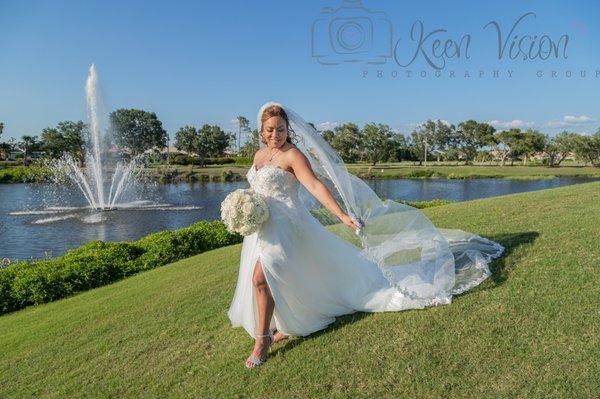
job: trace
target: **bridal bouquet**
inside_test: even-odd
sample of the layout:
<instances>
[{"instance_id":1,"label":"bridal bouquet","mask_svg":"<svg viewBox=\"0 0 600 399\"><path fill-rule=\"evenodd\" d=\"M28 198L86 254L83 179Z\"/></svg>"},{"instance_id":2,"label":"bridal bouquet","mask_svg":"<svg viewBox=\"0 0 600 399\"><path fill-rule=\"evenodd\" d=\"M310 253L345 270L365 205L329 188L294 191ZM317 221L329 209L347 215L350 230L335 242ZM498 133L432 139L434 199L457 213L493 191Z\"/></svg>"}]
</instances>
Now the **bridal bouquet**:
<instances>
[{"instance_id":1,"label":"bridal bouquet","mask_svg":"<svg viewBox=\"0 0 600 399\"><path fill-rule=\"evenodd\" d=\"M267 204L260 194L251 189L238 189L228 194L221 205L221 217L226 226L228 231L235 232L245 236L253 233L269 218L269 213Z\"/></svg>"}]
</instances>

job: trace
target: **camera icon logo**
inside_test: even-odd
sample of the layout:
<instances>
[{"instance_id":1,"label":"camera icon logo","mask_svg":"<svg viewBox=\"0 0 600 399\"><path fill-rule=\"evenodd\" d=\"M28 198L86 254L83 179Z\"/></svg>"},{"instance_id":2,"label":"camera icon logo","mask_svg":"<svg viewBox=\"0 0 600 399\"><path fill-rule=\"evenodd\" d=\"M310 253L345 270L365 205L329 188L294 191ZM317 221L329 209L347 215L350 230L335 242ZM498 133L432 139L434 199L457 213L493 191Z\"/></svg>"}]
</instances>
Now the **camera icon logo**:
<instances>
[{"instance_id":1,"label":"camera icon logo","mask_svg":"<svg viewBox=\"0 0 600 399\"><path fill-rule=\"evenodd\" d=\"M312 27L312 55L320 63L324 65L337 65L343 63L355 63L364 62L370 64L384 64L392 55L392 25L383 11L371 11L364 7L361 0L342 0L342 4L336 9L328 7L321 9L322 17L315 20Z\"/></svg>"}]
</instances>

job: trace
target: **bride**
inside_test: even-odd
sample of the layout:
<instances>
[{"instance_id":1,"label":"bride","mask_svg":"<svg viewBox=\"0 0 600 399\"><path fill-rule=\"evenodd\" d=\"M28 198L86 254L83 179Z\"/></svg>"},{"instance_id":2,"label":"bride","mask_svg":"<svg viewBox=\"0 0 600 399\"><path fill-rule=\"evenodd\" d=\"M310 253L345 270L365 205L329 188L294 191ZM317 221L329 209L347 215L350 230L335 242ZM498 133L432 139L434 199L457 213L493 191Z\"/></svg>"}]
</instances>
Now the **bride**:
<instances>
[{"instance_id":1,"label":"bride","mask_svg":"<svg viewBox=\"0 0 600 399\"><path fill-rule=\"evenodd\" d=\"M261 107L256 118L261 145L247 174L251 188L264 196L269 208L269 218L257 232L244 237L237 286L228 314L233 327L242 326L255 340L253 351L244 364L250 369L265 363L270 346L290 336L306 336L331 324L336 317L358 311L371 312L397 311L451 303L452 296L463 292L479 284L490 276L489 264L493 258L499 257L504 249L500 244L471 233L458 230L436 228L420 210L391 200L381 200L365 182L348 172L342 160L314 128L289 108L270 101ZM310 211L320 204L328 211L320 210L318 220ZM344 224L327 229L324 224L340 223Z\"/></svg>"}]
</instances>

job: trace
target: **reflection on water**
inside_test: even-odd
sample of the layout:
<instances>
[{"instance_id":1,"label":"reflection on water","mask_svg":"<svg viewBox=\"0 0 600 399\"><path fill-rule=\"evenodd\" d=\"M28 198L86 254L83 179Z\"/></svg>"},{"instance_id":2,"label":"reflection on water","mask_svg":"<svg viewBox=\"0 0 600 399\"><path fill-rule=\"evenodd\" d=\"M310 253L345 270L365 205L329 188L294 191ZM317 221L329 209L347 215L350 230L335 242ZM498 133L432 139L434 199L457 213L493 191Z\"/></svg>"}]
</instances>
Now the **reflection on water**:
<instances>
[{"instance_id":1,"label":"reflection on water","mask_svg":"<svg viewBox=\"0 0 600 399\"><path fill-rule=\"evenodd\" d=\"M200 220L214 220L220 218L220 204L228 193L238 188L248 188L248 182L213 182L189 184L185 183L153 185L141 188L142 192L133 193L129 198L124 198L117 209L103 212L93 211L77 190L50 184L0 184L0 258L21 259L52 257L61 256L68 249L80 246L91 240L116 241L133 241L153 232L184 227ZM597 180L586 178L557 178L549 180L515 180L493 179L453 180L373 180L367 182L381 197L412 201L440 198L459 201L544 189ZM53 202L55 198L61 198L60 202ZM145 198L141 202L135 198Z\"/></svg>"}]
</instances>

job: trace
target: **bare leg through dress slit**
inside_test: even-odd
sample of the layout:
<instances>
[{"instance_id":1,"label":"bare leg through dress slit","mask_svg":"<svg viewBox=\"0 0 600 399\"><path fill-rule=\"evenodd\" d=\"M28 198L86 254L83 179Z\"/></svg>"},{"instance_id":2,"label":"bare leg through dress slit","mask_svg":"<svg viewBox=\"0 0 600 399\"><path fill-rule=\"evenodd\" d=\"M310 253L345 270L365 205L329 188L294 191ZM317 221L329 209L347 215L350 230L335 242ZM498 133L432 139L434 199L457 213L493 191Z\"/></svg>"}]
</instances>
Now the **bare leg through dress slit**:
<instances>
[{"instance_id":1,"label":"bare leg through dress slit","mask_svg":"<svg viewBox=\"0 0 600 399\"><path fill-rule=\"evenodd\" d=\"M253 273L253 286L255 299L258 310L258 327L257 334L267 334L270 326L275 304L272 294L265 275L264 274L264 270L262 262L259 255L256 262Z\"/></svg>"}]
</instances>

